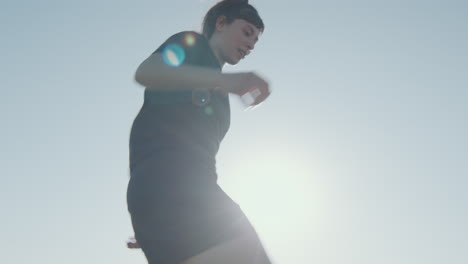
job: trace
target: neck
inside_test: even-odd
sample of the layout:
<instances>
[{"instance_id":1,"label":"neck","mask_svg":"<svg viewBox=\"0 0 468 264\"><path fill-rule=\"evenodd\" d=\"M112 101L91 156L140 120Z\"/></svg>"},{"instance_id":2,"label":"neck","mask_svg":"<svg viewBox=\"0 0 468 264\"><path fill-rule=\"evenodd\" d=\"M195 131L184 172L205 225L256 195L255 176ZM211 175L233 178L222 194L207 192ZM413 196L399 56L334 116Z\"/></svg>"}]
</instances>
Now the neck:
<instances>
[{"instance_id":1,"label":"neck","mask_svg":"<svg viewBox=\"0 0 468 264\"><path fill-rule=\"evenodd\" d=\"M213 35L212 37L209 41L209 44L220 65L222 69L223 65L224 67L225 61L221 55L222 54L220 48L219 42L217 40Z\"/></svg>"}]
</instances>

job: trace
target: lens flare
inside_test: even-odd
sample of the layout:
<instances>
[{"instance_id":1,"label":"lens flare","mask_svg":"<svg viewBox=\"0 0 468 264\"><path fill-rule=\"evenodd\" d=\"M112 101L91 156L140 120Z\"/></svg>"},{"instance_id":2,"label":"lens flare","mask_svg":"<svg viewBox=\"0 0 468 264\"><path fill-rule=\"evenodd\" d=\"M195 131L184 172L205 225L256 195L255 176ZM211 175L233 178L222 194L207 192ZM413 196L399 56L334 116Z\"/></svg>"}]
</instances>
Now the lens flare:
<instances>
[{"instance_id":1,"label":"lens flare","mask_svg":"<svg viewBox=\"0 0 468 264\"><path fill-rule=\"evenodd\" d=\"M185 52L183 48L180 45L176 44L171 44L167 46L166 46L163 51L163 56L164 62L170 66L176 67L181 65L184 62L185 58Z\"/></svg>"},{"instance_id":2,"label":"lens flare","mask_svg":"<svg viewBox=\"0 0 468 264\"><path fill-rule=\"evenodd\" d=\"M195 35L191 33L187 33L184 37L184 44L189 47L193 46L194 44L195 46L196 40L196 35Z\"/></svg>"},{"instance_id":3,"label":"lens flare","mask_svg":"<svg viewBox=\"0 0 468 264\"><path fill-rule=\"evenodd\" d=\"M192 92L192 103L198 106L203 106L207 105L210 101L211 99L211 95L209 91L207 90L195 90L193 91Z\"/></svg>"},{"instance_id":4,"label":"lens flare","mask_svg":"<svg viewBox=\"0 0 468 264\"><path fill-rule=\"evenodd\" d=\"M210 106L206 106L204 110L206 115L212 115L214 112L213 108Z\"/></svg>"}]
</instances>

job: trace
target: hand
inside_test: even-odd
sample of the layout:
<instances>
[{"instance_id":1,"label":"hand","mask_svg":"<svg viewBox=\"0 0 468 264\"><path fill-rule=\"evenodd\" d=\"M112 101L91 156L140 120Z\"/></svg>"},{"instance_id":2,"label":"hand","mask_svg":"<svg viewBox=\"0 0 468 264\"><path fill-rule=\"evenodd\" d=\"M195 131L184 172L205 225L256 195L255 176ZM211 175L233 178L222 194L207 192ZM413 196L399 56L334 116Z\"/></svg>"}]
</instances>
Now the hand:
<instances>
[{"instance_id":1,"label":"hand","mask_svg":"<svg viewBox=\"0 0 468 264\"><path fill-rule=\"evenodd\" d=\"M229 73L223 74L223 80L220 89L222 91L225 93L230 93L235 94L241 97L249 93L252 98L252 101L249 106L255 106L259 104L265 100L270 94L269 84L263 79L256 74L252 72L245 73Z\"/></svg>"}]
</instances>

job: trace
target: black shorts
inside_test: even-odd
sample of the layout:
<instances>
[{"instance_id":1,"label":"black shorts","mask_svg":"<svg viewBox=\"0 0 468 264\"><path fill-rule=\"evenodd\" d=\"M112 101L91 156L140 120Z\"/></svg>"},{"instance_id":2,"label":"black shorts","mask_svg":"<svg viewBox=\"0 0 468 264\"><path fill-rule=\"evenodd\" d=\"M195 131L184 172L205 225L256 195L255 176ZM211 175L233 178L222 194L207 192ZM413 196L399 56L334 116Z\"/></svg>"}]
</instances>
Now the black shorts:
<instances>
[{"instance_id":1,"label":"black shorts","mask_svg":"<svg viewBox=\"0 0 468 264\"><path fill-rule=\"evenodd\" d=\"M127 192L127 201L135 236L150 264L177 264L210 248L244 234L249 231L255 233L254 228L239 206L225 193L215 181L209 180L204 181L188 180L189 185L180 181L170 182L164 181L154 175L161 175L165 177L171 177L163 171L154 171L161 169L148 162L146 166L138 166L133 169ZM203 179L197 176L202 172L197 170L195 175L190 175L191 179ZM213 177L203 177L208 180Z\"/></svg>"}]
</instances>

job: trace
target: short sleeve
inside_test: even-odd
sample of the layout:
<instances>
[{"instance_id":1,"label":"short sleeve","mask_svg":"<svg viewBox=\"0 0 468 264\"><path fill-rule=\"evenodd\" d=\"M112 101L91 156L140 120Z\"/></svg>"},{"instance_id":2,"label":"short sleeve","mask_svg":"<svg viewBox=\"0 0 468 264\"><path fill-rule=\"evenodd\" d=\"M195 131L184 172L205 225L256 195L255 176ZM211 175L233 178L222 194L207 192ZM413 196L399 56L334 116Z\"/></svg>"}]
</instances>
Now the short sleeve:
<instances>
[{"instance_id":1,"label":"short sleeve","mask_svg":"<svg viewBox=\"0 0 468 264\"><path fill-rule=\"evenodd\" d=\"M173 35L170 37L153 52L156 53L161 53L165 62L169 65L175 67L184 64L194 65L205 66L203 62L199 59L206 57L208 52L210 52L206 38L202 35L196 32L192 31L184 31Z\"/></svg>"}]
</instances>

